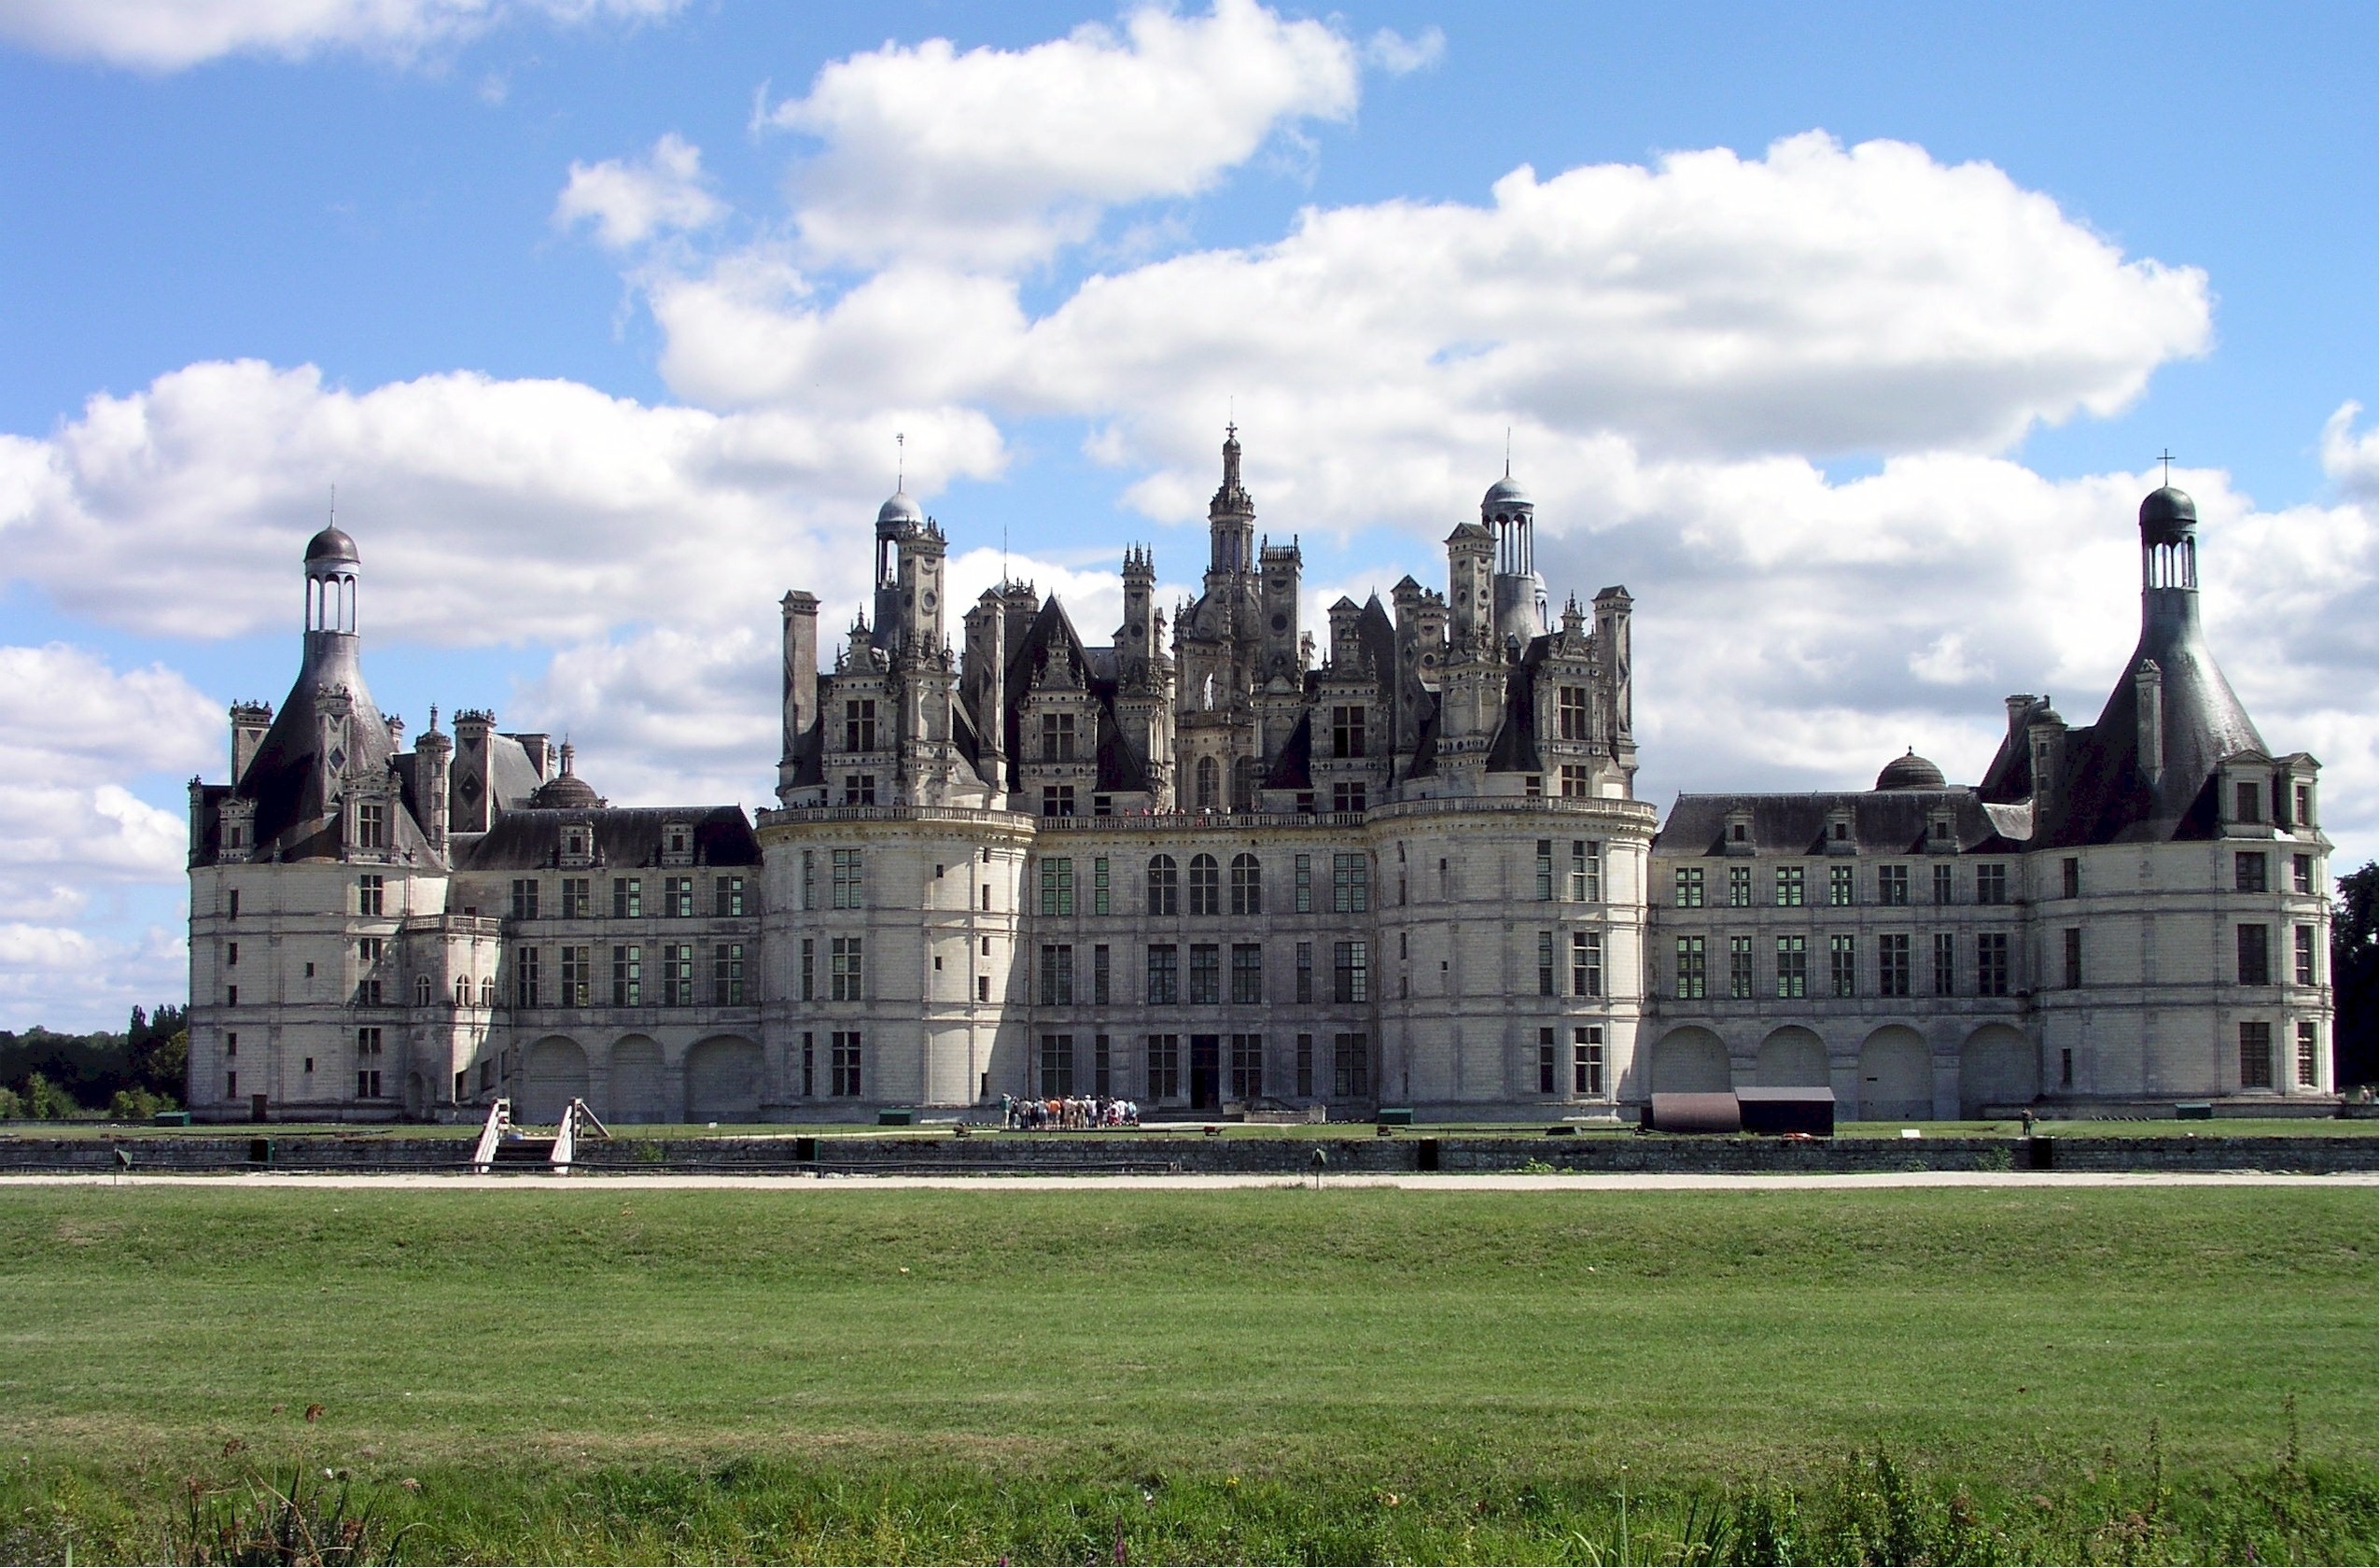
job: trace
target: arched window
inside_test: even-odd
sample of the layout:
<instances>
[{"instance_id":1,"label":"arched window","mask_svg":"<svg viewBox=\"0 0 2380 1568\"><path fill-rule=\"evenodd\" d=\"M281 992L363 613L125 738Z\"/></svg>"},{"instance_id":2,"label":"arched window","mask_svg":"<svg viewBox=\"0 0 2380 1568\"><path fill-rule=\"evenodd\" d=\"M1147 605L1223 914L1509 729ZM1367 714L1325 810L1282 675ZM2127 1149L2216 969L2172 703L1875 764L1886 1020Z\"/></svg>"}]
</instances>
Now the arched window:
<instances>
[{"instance_id":1,"label":"arched window","mask_svg":"<svg viewBox=\"0 0 2380 1568\"><path fill-rule=\"evenodd\" d=\"M469 1001L469 981L467 977L458 976L455 982L455 1002L456 1006L467 1006Z\"/></svg>"},{"instance_id":2,"label":"arched window","mask_svg":"<svg viewBox=\"0 0 2380 1568\"><path fill-rule=\"evenodd\" d=\"M480 985L480 1005L483 1008L492 1008L495 1004L495 987L492 977L483 977Z\"/></svg>"},{"instance_id":3,"label":"arched window","mask_svg":"<svg viewBox=\"0 0 2380 1568\"><path fill-rule=\"evenodd\" d=\"M431 1001L432 989L431 982L427 976L416 976L414 988L415 1004L419 1006L428 1006Z\"/></svg>"},{"instance_id":4,"label":"arched window","mask_svg":"<svg viewBox=\"0 0 2380 1568\"><path fill-rule=\"evenodd\" d=\"M1263 913L1261 864L1253 854L1242 853L1234 857L1231 867L1231 913L1235 916L1254 916Z\"/></svg>"},{"instance_id":5,"label":"arched window","mask_svg":"<svg viewBox=\"0 0 2380 1568\"><path fill-rule=\"evenodd\" d=\"M1210 756L1198 759L1196 770L1196 807L1200 810L1214 810L1219 805L1219 768L1215 759Z\"/></svg>"},{"instance_id":6,"label":"arched window","mask_svg":"<svg viewBox=\"0 0 2380 1568\"><path fill-rule=\"evenodd\" d=\"M1235 762L1233 772L1232 797L1232 810L1251 813L1256 809L1257 765L1254 758L1243 756Z\"/></svg>"},{"instance_id":7,"label":"arched window","mask_svg":"<svg viewBox=\"0 0 2380 1568\"><path fill-rule=\"evenodd\" d=\"M1190 915L1195 916L1215 916L1221 913L1219 862L1211 855L1202 853L1192 857L1189 868L1190 896Z\"/></svg>"},{"instance_id":8,"label":"arched window","mask_svg":"<svg viewBox=\"0 0 2380 1568\"><path fill-rule=\"evenodd\" d=\"M1148 913L1153 916L1172 916L1178 914L1178 875L1176 863L1171 857L1160 854L1151 858L1148 869Z\"/></svg>"}]
</instances>

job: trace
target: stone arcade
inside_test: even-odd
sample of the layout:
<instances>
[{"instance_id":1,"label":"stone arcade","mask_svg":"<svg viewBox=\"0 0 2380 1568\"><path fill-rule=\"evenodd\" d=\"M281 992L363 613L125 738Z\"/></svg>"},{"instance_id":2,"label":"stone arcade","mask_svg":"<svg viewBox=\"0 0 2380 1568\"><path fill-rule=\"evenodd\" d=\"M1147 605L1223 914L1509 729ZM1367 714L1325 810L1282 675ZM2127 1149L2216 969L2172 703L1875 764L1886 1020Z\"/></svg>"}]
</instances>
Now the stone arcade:
<instances>
[{"instance_id":1,"label":"stone arcade","mask_svg":"<svg viewBox=\"0 0 2380 1568\"><path fill-rule=\"evenodd\" d=\"M902 493L877 513L874 603L821 661L814 596L785 595L779 806L610 807L576 772L571 749L467 710L413 739L374 707L358 664L356 542L333 526L308 545L303 666L282 707L233 707L230 784L191 783L190 1105L204 1119L471 1117L499 1095L543 1120L578 1096L612 1121L817 1120L904 1106L961 1110L1018 1094L1111 1093L1162 1111L1412 1105L1424 1116L1610 1117L1656 1090L1827 1084L1849 1117L1943 1117L2026 1104L2125 1106L2330 1095L2327 868L2312 758L2269 752L2200 637L2192 503L2169 488L2142 503L2142 636L2095 724L2071 728L2038 697L2009 697L2007 737L1980 785L1953 788L1923 758L1895 760L1868 792L1681 796L1665 824L1634 795L1629 594L1615 586L1555 613L1533 563L1533 505L1507 475L1449 537L1445 592L1405 579L1381 601L1332 605L1321 644L1300 623L1300 551L1259 539L1235 433L1225 441L1202 593L1167 623L1148 552L1125 553L1123 624L1099 647L1027 582L988 590L945 631L945 535Z\"/></svg>"}]
</instances>

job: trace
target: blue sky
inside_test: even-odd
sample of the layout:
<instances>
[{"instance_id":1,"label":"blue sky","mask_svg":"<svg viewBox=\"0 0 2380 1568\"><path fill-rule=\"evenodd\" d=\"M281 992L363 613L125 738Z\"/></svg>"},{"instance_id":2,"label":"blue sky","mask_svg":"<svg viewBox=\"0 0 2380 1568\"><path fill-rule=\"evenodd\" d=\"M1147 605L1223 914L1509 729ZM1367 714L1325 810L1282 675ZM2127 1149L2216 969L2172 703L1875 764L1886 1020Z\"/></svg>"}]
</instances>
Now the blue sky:
<instances>
[{"instance_id":1,"label":"blue sky","mask_svg":"<svg viewBox=\"0 0 2380 1568\"><path fill-rule=\"evenodd\" d=\"M589 776L617 800L762 799L771 778L771 601L798 582L849 613L898 429L968 585L1008 558L1105 637L1121 542L1153 540L1165 583L1193 581L1221 423L1238 413L1264 530L1301 536L1313 604L1444 570L1435 544L1497 471L1505 427L1540 506L1556 595L1624 580L1638 598L1642 791L1858 785L1907 744L1972 778L1994 744L2003 693L2046 689L2086 722L2117 676L2135 615L2130 511L2167 447L2203 508L2215 648L2273 748L2319 755L2341 860L2373 852L2375 48L2372 7L1756 6L1113 9L1008 4L784 7L706 0L0 0L0 1027L92 1025L179 989L181 780L223 774L222 704L282 694L295 668L296 552L335 483L366 557L367 669L380 701L419 728L432 701L575 735Z\"/></svg>"}]
</instances>

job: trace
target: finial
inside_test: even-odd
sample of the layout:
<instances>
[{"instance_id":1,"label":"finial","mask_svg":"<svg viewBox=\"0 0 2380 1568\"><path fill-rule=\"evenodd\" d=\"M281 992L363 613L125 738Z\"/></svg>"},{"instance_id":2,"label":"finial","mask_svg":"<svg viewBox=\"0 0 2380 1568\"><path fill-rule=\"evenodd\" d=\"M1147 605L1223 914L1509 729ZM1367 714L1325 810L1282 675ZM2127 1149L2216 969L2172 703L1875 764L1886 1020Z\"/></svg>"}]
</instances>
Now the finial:
<instances>
[{"instance_id":1,"label":"finial","mask_svg":"<svg viewBox=\"0 0 2380 1568\"><path fill-rule=\"evenodd\" d=\"M434 704L429 707L428 731L436 734L438 725L438 707Z\"/></svg>"},{"instance_id":2,"label":"finial","mask_svg":"<svg viewBox=\"0 0 2380 1568\"><path fill-rule=\"evenodd\" d=\"M2163 473L2162 482L2163 487L2170 487L2170 464L2174 457L2169 449L2161 453L2160 459L2163 467Z\"/></svg>"},{"instance_id":3,"label":"finial","mask_svg":"<svg viewBox=\"0 0 2380 1568\"><path fill-rule=\"evenodd\" d=\"M1511 427L1507 426L1505 459L1505 478L1508 480L1511 475Z\"/></svg>"},{"instance_id":4,"label":"finial","mask_svg":"<svg viewBox=\"0 0 2380 1568\"><path fill-rule=\"evenodd\" d=\"M896 492L905 492L905 433L896 432L897 457L896 462Z\"/></svg>"}]
</instances>

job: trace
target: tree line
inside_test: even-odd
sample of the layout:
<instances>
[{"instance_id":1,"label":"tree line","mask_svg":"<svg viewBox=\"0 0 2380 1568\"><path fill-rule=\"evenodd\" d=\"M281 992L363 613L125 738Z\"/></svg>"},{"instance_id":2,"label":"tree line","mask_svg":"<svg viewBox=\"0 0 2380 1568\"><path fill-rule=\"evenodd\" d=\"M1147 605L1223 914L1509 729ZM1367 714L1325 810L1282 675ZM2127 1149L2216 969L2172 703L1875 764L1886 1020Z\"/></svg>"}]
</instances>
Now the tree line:
<instances>
[{"instance_id":1,"label":"tree line","mask_svg":"<svg viewBox=\"0 0 2380 1568\"><path fill-rule=\"evenodd\" d=\"M0 1029L0 1118L65 1119L104 1115L115 1121L147 1120L160 1111L178 1109L184 1093L188 1048L187 1008L167 1002L149 1012L134 1005L125 1030L66 1035L36 1026L21 1033Z\"/></svg>"}]
</instances>

